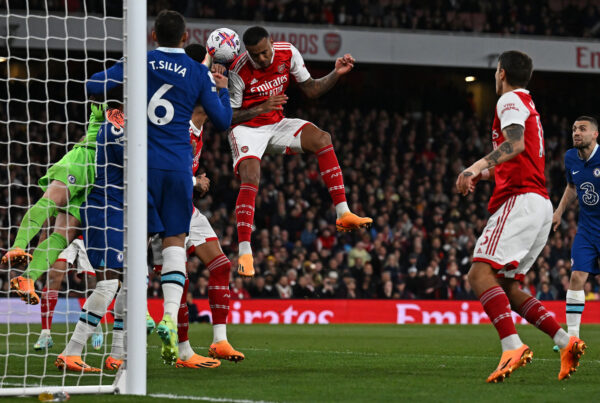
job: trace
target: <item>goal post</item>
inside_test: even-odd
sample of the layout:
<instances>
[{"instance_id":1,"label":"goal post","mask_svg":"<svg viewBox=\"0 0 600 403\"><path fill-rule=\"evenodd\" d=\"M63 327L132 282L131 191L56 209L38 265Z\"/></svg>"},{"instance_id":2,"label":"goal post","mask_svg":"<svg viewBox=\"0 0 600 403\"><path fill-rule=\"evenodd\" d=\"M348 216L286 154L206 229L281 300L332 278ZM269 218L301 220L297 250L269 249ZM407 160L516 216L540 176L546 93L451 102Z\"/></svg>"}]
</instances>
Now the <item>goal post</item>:
<instances>
[{"instance_id":1,"label":"goal post","mask_svg":"<svg viewBox=\"0 0 600 403\"><path fill-rule=\"evenodd\" d=\"M147 249L147 69L147 38L146 1L127 0L125 14L125 83L126 89L125 96L126 132L127 136L125 165L126 177L125 219L126 239L125 247L127 299L126 322L126 342L127 358L125 370L131 375L126 377L126 394L146 395L146 336L145 315L147 307L146 299L147 263L146 257Z\"/></svg>"},{"instance_id":2,"label":"goal post","mask_svg":"<svg viewBox=\"0 0 600 403\"><path fill-rule=\"evenodd\" d=\"M125 356L121 370L89 374L58 371L53 364L71 337L80 316L85 290L74 284L71 274L66 274L62 289L57 291L52 332L54 348L36 349L33 344L41 333L41 305L27 305L9 290L8 282L23 272L7 265L0 266L0 396L37 395L41 393L97 394L110 393L146 395L146 387L147 197L147 141L146 82L147 34L146 1L122 0L122 14L110 0L74 3L64 2L53 3L55 8L50 10L47 2L38 2L6 0L0 14L0 255L13 245L15 235L25 212L43 195L37 180L81 139L86 130L90 112L84 84L92 74L111 66L124 56L124 111L126 116L124 151L124 258L123 286L127 291L124 322ZM104 345L97 351L88 342L82 353L95 367L102 366L111 350L112 324L102 323ZM41 296L41 288L49 283L43 275L36 284L37 293ZM27 247L32 251L39 242L35 236ZM47 225L40 232L51 233L52 229Z\"/></svg>"}]
</instances>

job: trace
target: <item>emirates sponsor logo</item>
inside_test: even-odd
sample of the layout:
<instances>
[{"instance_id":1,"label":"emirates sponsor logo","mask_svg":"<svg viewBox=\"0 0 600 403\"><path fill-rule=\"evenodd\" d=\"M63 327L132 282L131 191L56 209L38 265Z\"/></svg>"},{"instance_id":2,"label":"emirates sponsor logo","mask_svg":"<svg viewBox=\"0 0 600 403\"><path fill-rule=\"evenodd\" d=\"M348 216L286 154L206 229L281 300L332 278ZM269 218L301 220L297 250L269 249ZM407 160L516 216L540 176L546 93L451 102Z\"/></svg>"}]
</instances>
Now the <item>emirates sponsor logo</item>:
<instances>
[{"instance_id":1,"label":"emirates sponsor logo","mask_svg":"<svg viewBox=\"0 0 600 403\"><path fill-rule=\"evenodd\" d=\"M281 86L288 81L288 75L283 75L272 80L264 82L265 83L255 86L251 86L250 91L252 93L265 93L274 89Z\"/></svg>"},{"instance_id":2,"label":"emirates sponsor logo","mask_svg":"<svg viewBox=\"0 0 600 403\"><path fill-rule=\"evenodd\" d=\"M342 40L341 36L337 33L328 33L323 37L324 45L325 49L330 56L336 55L339 51L341 47Z\"/></svg>"}]
</instances>

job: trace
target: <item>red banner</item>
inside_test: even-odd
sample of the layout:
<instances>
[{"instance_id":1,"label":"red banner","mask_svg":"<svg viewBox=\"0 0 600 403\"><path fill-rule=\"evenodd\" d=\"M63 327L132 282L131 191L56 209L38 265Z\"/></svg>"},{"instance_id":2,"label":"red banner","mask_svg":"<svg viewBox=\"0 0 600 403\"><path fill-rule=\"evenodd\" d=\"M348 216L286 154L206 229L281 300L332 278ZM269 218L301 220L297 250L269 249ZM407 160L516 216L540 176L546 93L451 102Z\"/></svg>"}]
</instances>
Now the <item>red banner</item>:
<instances>
[{"instance_id":1,"label":"red banner","mask_svg":"<svg viewBox=\"0 0 600 403\"><path fill-rule=\"evenodd\" d=\"M228 322L235 324L268 323L273 324L308 324L353 323L392 324L469 324L490 323L479 301L413 300L275 300L239 300L231 301ZM600 323L600 301L586 302L582 323ZM565 301L544 301L544 305L560 323L565 323ZM162 316L162 299L150 299L147 304L153 318L158 321ZM198 308L199 315L211 315L207 299L197 299L193 301ZM528 323L514 312L512 317L516 323Z\"/></svg>"}]
</instances>

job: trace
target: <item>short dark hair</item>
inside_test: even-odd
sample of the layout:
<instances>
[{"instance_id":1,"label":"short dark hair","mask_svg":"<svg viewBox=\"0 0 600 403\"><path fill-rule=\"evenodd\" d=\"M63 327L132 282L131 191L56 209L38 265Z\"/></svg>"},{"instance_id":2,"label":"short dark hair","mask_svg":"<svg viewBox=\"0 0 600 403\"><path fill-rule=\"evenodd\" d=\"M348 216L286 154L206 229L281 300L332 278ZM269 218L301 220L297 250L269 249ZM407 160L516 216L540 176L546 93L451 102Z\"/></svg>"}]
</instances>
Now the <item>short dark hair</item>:
<instances>
[{"instance_id":1,"label":"short dark hair","mask_svg":"<svg viewBox=\"0 0 600 403\"><path fill-rule=\"evenodd\" d=\"M498 59L501 69L505 70L506 80L510 85L523 88L526 87L531 77L533 69L533 63L531 58L526 54L522 52L514 50L502 52Z\"/></svg>"},{"instance_id":2,"label":"short dark hair","mask_svg":"<svg viewBox=\"0 0 600 403\"><path fill-rule=\"evenodd\" d=\"M206 49L203 45L195 43L196 44L191 44L185 47L185 51L188 56L194 60L200 63L202 63L203 62L207 52Z\"/></svg>"},{"instance_id":3,"label":"short dark hair","mask_svg":"<svg viewBox=\"0 0 600 403\"><path fill-rule=\"evenodd\" d=\"M264 38L269 38L269 34L267 30L263 27L259 26L254 26L247 29L244 33L243 37L243 41L245 46L253 46L257 44Z\"/></svg>"},{"instance_id":4,"label":"short dark hair","mask_svg":"<svg viewBox=\"0 0 600 403\"><path fill-rule=\"evenodd\" d=\"M583 115L576 118L576 121L587 121L591 123L597 130L599 128L597 119L591 116Z\"/></svg>"},{"instance_id":5,"label":"short dark hair","mask_svg":"<svg viewBox=\"0 0 600 403\"><path fill-rule=\"evenodd\" d=\"M172 10L163 10L158 15L154 24L154 30L156 33L158 44L161 46L170 47L174 47L178 46L185 31L186 27L185 20L181 14Z\"/></svg>"}]
</instances>

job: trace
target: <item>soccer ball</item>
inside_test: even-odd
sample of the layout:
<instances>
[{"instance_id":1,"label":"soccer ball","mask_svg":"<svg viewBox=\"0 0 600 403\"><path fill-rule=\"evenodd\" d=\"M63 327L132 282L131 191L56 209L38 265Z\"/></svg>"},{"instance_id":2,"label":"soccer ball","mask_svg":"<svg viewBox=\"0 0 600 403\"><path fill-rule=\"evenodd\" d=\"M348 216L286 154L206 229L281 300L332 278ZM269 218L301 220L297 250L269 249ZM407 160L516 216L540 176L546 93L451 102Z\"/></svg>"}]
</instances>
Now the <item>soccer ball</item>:
<instances>
[{"instance_id":1,"label":"soccer ball","mask_svg":"<svg viewBox=\"0 0 600 403\"><path fill-rule=\"evenodd\" d=\"M212 56L214 61L218 63L225 64L231 63L238 55L240 51L240 39L236 32L227 28L221 28L214 30L209 36L206 45L208 53Z\"/></svg>"}]
</instances>

